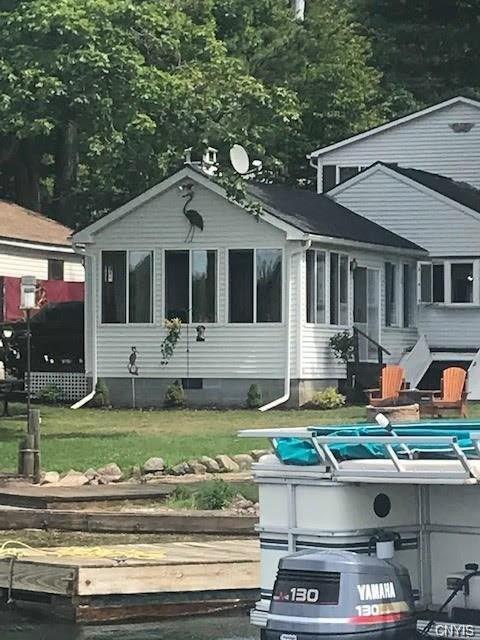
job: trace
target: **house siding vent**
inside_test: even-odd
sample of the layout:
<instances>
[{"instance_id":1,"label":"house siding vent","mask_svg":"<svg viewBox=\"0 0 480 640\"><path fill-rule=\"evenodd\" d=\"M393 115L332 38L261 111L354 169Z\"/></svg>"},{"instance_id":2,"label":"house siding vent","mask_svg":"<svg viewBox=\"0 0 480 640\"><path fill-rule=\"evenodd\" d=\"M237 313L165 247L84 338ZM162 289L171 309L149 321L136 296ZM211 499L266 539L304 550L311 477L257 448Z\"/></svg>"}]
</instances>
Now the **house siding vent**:
<instances>
[{"instance_id":1,"label":"house siding vent","mask_svg":"<svg viewBox=\"0 0 480 640\"><path fill-rule=\"evenodd\" d=\"M469 122L457 122L449 124L449 126L454 133L468 133L475 125L475 123Z\"/></svg>"}]
</instances>

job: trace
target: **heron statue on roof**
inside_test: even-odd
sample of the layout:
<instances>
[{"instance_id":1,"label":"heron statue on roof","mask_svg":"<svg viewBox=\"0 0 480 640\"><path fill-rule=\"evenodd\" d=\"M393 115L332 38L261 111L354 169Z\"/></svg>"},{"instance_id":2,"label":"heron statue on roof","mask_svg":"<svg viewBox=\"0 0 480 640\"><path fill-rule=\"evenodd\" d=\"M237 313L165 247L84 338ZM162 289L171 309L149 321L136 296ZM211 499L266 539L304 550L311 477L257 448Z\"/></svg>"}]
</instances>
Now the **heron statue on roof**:
<instances>
[{"instance_id":1,"label":"heron statue on roof","mask_svg":"<svg viewBox=\"0 0 480 640\"><path fill-rule=\"evenodd\" d=\"M182 197L186 199L183 209L183 213L190 224L189 230L185 239L185 242L192 242L195 235L196 229L204 230L204 221L202 215L197 210L188 208L190 203L194 198L193 184L189 183L182 186L182 191L184 191Z\"/></svg>"}]
</instances>

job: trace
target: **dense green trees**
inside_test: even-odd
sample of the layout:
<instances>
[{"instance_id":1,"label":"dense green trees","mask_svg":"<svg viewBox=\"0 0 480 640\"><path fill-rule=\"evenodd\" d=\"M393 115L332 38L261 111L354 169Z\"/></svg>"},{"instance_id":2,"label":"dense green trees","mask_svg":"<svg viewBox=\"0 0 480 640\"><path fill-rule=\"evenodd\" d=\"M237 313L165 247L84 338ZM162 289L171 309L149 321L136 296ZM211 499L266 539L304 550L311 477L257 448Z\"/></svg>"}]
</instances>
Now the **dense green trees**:
<instances>
[{"instance_id":1,"label":"dense green trees","mask_svg":"<svg viewBox=\"0 0 480 640\"><path fill-rule=\"evenodd\" d=\"M91 215L100 215L159 180L179 164L184 147L207 141L225 151L233 140L241 140L257 156L263 157L271 169L294 168L311 147L350 131L353 121L357 127L371 122L377 74L368 65L368 45L356 35L347 14L334 11L335 1L313 2L309 18L303 25L294 21L287 3L269 0L248 3L241 0L46 0L0 1L0 195L41 210L71 225L83 224Z\"/></svg>"},{"instance_id":2,"label":"dense green trees","mask_svg":"<svg viewBox=\"0 0 480 640\"><path fill-rule=\"evenodd\" d=\"M180 165L184 148L208 143L220 149L222 162L232 141L240 141L280 179L305 181L313 175L304 158L307 151L379 123L383 118L463 91L471 95L479 91L478 0L402 0L308 0L305 22L295 22L289 1L281 0L0 0L0 196L41 210L75 227L86 222L151 186Z\"/></svg>"},{"instance_id":3,"label":"dense green trees","mask_svg":"<svg viewBox=\"0 0 480 640\"><path fill-rule=\"evenodd\" d=\"M382 71L384 77L383 88L395 111L404 110L411 107L428 105L458 95L480 98L480 0L346 0L346 5L350 7L363 27L363 31L372 43L376 67Z\"/></svg>"}]
</instances>

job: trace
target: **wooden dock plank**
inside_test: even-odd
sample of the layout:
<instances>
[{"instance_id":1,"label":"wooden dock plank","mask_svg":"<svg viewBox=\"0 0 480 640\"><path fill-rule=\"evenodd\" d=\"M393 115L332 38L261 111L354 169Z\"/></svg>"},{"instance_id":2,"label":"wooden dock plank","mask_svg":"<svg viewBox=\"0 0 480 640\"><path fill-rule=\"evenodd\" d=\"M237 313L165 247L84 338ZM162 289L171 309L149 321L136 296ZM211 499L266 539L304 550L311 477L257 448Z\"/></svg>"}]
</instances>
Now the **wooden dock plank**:
<instances>
[{"instance_id":1,"label":"wooden dock plank","mask_svg":"<svg viewBox=\"0 0 480 640\"><path fill-rule=\"evenodd\" d=\"M77 579L77 571L75 567L70 566L38 563L34 561L15 560L12 567L12 560L6 558L0 560L0 587L7 589L21 590L30 592L63 595L70 595L76 587Z\"/></svg>"},{"instance_id":2,"label":"wooden dock plank","mask_svg":"<svg viewBox=\"0 0 480 640\"><path fill-rule=\"evenodd\" d=\"M107 533L170 533L228 535L254 535L258 518L254 516L240 516L207 512L169 513L114 511L85 511L38 509L0 509L0 529L20 530L28 528Z\"/></svg>"},{"instance_id":3,"label":"wooden dock plank","mask_svg":"<svg viewBox=\"0 0 480 640\"><path fill-rule=\"evenodd\" d=\"M173 592L204 591L219 589L251 589L258 588L260 578L259 573L259 563L246 560L241 562L221 563L171 565L143 566L140 572L137 567L127 566L118 566L109 570L100 568L80 567L78 573L77 593L81 596L94 595L148 593L155 593L165 591Z\"/></svg>"}]
</instances>

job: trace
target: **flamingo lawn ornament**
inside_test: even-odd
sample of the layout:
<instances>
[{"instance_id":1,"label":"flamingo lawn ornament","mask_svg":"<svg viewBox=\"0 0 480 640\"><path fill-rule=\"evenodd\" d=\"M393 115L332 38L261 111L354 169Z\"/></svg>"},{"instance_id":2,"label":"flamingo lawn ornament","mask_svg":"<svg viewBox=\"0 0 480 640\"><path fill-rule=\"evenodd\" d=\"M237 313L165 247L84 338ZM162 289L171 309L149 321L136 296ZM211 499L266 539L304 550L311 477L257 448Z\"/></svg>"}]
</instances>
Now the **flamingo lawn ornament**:
<instances>
[{"instance_id":1,"label":"flamingo lawn ornament","mask_svg":"<svg viewBox=\"0 0 480 640\"><path fill-rule=\"evenodd\" d=\"M194 209L187 209L194 196L193 187L192 183L184 186L185 193L181 196L186 199L183 209L183 213L191 225L184 242L192 242L194 238L196 229L204 230L204 223L203 218L199 212Z\"/></svg>"}]
</instances>

